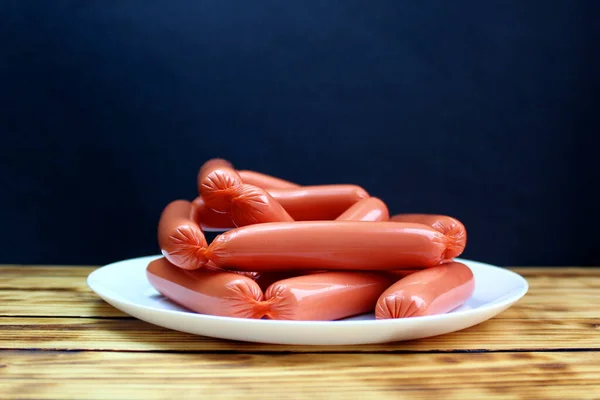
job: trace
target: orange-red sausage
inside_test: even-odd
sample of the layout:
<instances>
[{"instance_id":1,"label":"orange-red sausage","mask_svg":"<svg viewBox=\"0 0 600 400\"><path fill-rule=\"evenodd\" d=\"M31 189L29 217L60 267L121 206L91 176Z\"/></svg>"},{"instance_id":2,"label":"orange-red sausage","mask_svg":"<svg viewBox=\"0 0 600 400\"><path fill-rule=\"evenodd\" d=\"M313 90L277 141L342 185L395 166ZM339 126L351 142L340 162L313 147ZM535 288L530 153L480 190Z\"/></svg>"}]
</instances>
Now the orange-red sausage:
<instances>
[{"instance_id":1,"label":"orange-red sausage","mask_svg":"<svg viewBox=\"0 0 600 400\"><path fill-rule=\"evenodd\" d=\"M280 271L256 272L252 273L247 271L247 274L256 274L255 280L259 285L263 291L267 291L268 287L277 282L282 280L306 275L313 274L318 274L330 271L326 270L278 270ZM238 273L244 273L241 271L234 271Z\"/></svg>"},{"instance_id":2,"label":"orange-red sausage","mask_svg":"<svg viewBox=\"0 0 600 400\"><path fill-rule=\"evenodd\" d=\"M231 188L232 196L228 213L235 226L240 227L252 224L274 222L293 222L294 220L287 212L280 203L275 200L265 190L255 186L247 184L242 184Z\"/></svg>"},{"instance_id":3,"label":"orange-red sausage","mask_svg":"<svg viewBox=\"0 0 600 400\"><path fill-rule=\"evenodd\" d=\"M191 203L185 200L175 200L166 206L161 215L158 226L158 241L162 254L172 263L181 268L189 270L197 269L203 266L207 260L205 253L208 245L201 229L190 217L192 207Z\"/></svg>"},{"instance_id":4,"label":"orange-red sausage","mask_svg":"<svg viewBox=\"0 0 600 400\"><path fill-rule=\"evenodd\" d=\"M214 271L207 269L202 269L194 271L187 271L170 264L164 257L151 262L146 269L148 280L155 289L164 296L186 308L198 313L219 316L247 318L262 318L264 314L263 293L254 280L246 276L234 273Z\"/></svg>"},{"instance_id":5,"label":"orange-red sausage","mask_svg":"<svg viewBox=\"0 0 600 400\"><path fill-rule=\"evenodd\" d=\"M219 158L215 158L204 163L200 168L197 179L198 185L198 191L207 205L212 209L221 212L227 211L231 197L230 191L232 187L242 184L241 178L233 166L229 161Z\"/></svg>"},{"instance_id":6,"label":"orange-red sausage","mask_svg":"<svg viewBox=\"0 0 600 400\"><path fill-rule=\"evenodd\" d=\"M380 295L393 281L382 274L359 272L326 272L322 273L305 275L282 280L271 285L265 292L265 302L269 305L264 315L268 318L280 320L320 320L329 321L372 312Z\"/></svg>"},{"instance_id":7,"label":"orange-red sausage","mask_svg":"<svg viewBox=\"0 0 600 400\"><path fill-rule=\"evenodd\" d=\"M273 199L265 190L253 185L243 183L238 173L228 161L221 159L211 159L200 168L198 175L198 185L202 200L207 207L217 212L227 214L235 226L243 226L256 223L275 222L293 222L293 219L278 202Z\"/></svg>"},{"instance_id":8,"label":"orange-red sausage","mask_svg":"<svg viewBox=\"0 0 600 400\"><path fill-rule=\"evenodd\" d=\"M205 269L218 272L227 272L234 273L249 277L255 281L257 281L260 276L259 272L246 271L226 270L217 266L213 263L213 262L209 261L205 264ZM262 286L261 289L262 291Z\"/></svg>"},{"instance_id":9,"label":"orange-red sausage","mask_svg":"<svg viewBox=\"0 0 600 400\"><path fill-rule=\"evenodd\" d=\"M254 223L265 222L276 222L293 221L292 217L274 200L270 197L264 195L262 189L247 185L241 185L237 187L240 197L233 201L227 213L219 213L209 208L205 203L201 196L197 197L192 203L192 209L191 218L206 231L220 231L232 229L237 225L242 226ZM236 219L236 224L232 223L234 218Z\"/></svg>"},{"instance_id":10,"label":"orange-red sausage","mask_svg":"<svg viewBox=\"0 0 600 400\"><path fill-rule=\"evenodd\" d=\"M369 197L369 195L364 189L359 186L353 185L317 185L315 186L304 186L299 188L283 189L268 189L269 193L283 206L296 221L325 220L334 220L356 203L361 200Z\"/></svg>"},{"instance_id":11,"label":"orange-red sausage","mask_svg":"<svg viewBox=\"0 0 600 400\"><path fill-rule=\"evenodd\" d=\"M389 220L389 212L385 203L381 200L375 197L369 197L359 201L346 210L343 214L336 218L336 220L341 221L345 220L348 221L385 221Z\"/></svg>"},{"instance_id":12,"label":"orange-red sausage","mask_svg":"<svg viewBox=\"0 0 600 400\"><path fill-rule=\"evenodd\" d=\"M234 227L234 225L229 214L223 213L219 213L207 207L200 195L192 201L192 207L191 218L205 231L221 231L230 229Z\"/></svg>"},{"instance_id":13,"label":"orange-red sausage","mask_svg":"<svg viewBox=\"0 0 600 400\"><path fill-rule=\"evenodd\" d=\"M475 284L473 274L469 267L461 263L451 262L411 274L395 283L382 293L377 302L375 313L377 319L405 318L441 314L446 313L462 305L473 293Z\"/></svg>"},{"instance_id":14,"label":"orange-red sausage","mask_svg":"<svg viewBox=\"0 0 600 400\"><path fill-rule=\"evenodd\" d=\"M300 187L300 185L269 175L254 171L246 170L237 170L238 173L244 183L253 185L265 189L277 189L296 188Z\"/></svg>"},{"instance_id":15,"label":"orange-red sausage","mask_svg":"<svg viewBox=\"0 0 600 400\"><path fill-rule=\"evenodd\" d=\"M422 269L402 269L390 271L386 272L393 276L397 279L403 278L414 273L424 270L424 268L420 268Z\"/></svg>"},{"instance_id":16,"label":"orange-red sausage","mask_svg":"<svg viewBox=\"0 0 600 400\"><path fill-rule=\"evenodd\" d=\"M389 221L389 214L388 209L384 202L377 198L373 197L369 197L356 203L336 219L340 221L346 220L351 221ZM419 270L411 269L402 269L400 270L387 271L391 276L397 279L404 277Z\"/></svg>"},{"instance_id":17,"label":"orange-red sausage","mask_svg":"<svg viewBox=\"0 0 600 400\"><path fill-rule=\"evenodd\" d=\"M466 245L467 241L467 232L465 226L458 220L449 216L432 214L397 214L390 218L391 221L400 222L404 222L419 223L427 225L452 238L457 245L456 251L462 252ZM453 258L458 256L458 254L450 256Z\"/></svg>"},{"instance_id":18,"label":"orange-red sausage","mask_svg":"<svg viewBox=\"0 0 600 400\"><path fill-rule=\"evenodd\" d=\"M389 213L386 205L380 199L373 197L361 198L367 194L360 187L351 185L326 185L322 186L314 186L291 190L282 190L272 189L266 190L286 211L294 221L327 220L335 219L341 220L385 221L389 219ZM192 219L201 226L204 231L220 231L232 229L234 225L229 213L220 213L208 208L200 196L193 201ZM286 218L277 216L273 218Z\"/></svg>"},{"instance_id":19,"label":"orange-red sausage","mask_svg":"<svg viewBox=\"0 0 600 400\"><path fill-rule=\"evenodd\" d=\"M300 270L289 270L287 271L278 271L257 273L257 277L255 280L263 291L265 291L273 284L279 281L299 276L306 275L308 271Z\"/></svg>"},{"instance_id":20,"label":"orange-red sausage","mask_svg":"<svg viewBox=\"0 0 600 400\"><path fill-rule=\"evenodd\" d=\"M203 164L198 173L198 190L207 206L212 209L219 212L224 212L228 211L232 196L234 195L230 192L232 188L242 184L242 179L234 168L232 164L226 160L217 158L210 160Z\"/></svg>"},{"instance_id":21,"label":"orange-red sausage","mask_svg":"<svg viewBox=\"0 0 600 400\"><path fill-rule=\"evenodd\" d=\"M422 224L391 222L340 221L305 221L289 223L269 223L252 225L231 230L216 237L210 245L207 251L208 258L221 268L251 271L263 271L305 269L355 270L390 270L408 268L413 269L431 267L449 259L448 250L454 256L456 245L452 239L432 228Z\"/></svg>"},{"instance_id":22,"label":"orange-red sausage","mask_svg":"<svg viewBox=\"0 0 600 400\"><path fill-rule=\"evenodd\" d=\"M213 158L204 163L199 170L197 178L198 188L199 193L202 193L204 189L212 190L217 189L223 189L235 185L243 183L238 173L230 162L224 159L218 158Z\"/></svg>"}]
</instances>

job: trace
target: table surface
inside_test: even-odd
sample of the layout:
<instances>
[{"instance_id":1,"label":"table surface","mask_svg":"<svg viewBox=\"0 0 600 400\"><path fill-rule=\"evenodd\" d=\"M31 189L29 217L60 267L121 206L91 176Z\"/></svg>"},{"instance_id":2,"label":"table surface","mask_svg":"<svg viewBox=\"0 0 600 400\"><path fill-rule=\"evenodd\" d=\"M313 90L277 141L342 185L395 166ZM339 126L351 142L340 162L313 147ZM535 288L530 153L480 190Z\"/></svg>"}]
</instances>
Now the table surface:
<instances>
[{"instance_id":1,"label":"table surface","mask_svg":"<svg viewBox=\"0 0 600 400\"><path fill-rule=\"evenodd\" d=\"M244 343L201 337L160 328L128 316L101 300L87 287L86 278L94 267L22 266L0 266L0 397L4 399L111 398L127 399L184 398L359 398L363 399L486 398L600 399L600 268L510 268L528 279L530 291L520 302L491 320L459 332L415 341L359 346L290 346Z\"/></svg>"}]
</instances>

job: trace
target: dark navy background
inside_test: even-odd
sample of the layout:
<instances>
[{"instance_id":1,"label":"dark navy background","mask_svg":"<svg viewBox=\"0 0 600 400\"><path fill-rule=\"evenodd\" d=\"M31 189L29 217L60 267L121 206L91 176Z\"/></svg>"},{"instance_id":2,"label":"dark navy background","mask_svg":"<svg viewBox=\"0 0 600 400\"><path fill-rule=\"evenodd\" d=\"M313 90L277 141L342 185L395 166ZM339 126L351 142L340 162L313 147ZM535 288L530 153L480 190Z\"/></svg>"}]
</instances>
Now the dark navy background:
<instances>
[{"instance_id":1,"label":"dark navy background","mask_svg":"<svg viewBox=\"0 0 600 400\"><path fill-rule=\"evenodd\" d=\"M356 183L387 202L392 213L411 212L447 213L463 220L470 233L465 257L503 265L598 265L598 160L595 144L599 130L600 8L597 1L317 1L147 0L47 1L1 0L0 13L0 263L99 264L158 252L154 229L163 206L174 198L194 198L197 168L210 157L225 157L244 169L255 169L305 184Z\"/></svg>"}]
</instances>

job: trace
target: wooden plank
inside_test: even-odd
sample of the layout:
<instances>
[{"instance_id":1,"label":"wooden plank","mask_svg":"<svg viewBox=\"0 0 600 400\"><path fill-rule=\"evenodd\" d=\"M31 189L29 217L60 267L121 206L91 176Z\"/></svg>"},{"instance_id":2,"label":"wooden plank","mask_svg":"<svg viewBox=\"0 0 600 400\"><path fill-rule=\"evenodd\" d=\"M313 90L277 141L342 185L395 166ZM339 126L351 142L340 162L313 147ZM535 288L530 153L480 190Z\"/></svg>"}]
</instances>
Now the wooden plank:
<instances>
[{"instance_id":1,"label":"wooden plank","mask_svg":"<svg viewBox=\"0 0 600 400\"><path fill-rule=\"evenodd\" d=\"M539 353L435 354L290 354L283 356L239 354L169 354L90 352L32 352L8 351L1 354L0 389L6 399L40 399L69 398L86 399L109 398L146 399L169 398L295 398L423 399L441 396L445 399L486 398L597 399L600 395L600 358L597 353L575 352Z\"/></svg>"},{"instance_id":2,"label":"wooden plank","mask_svg":"<svg viewBox=\"0 0 600 400\"><path fill-rule=\"evenodd\" d=\"M135 319L128 320L116 319L103 320L79 318L5 318L0 319L0 349L100 350L141 351L167 351L172 352L195 351L226 352L232 351L251 352L350 352L406 352L480 350L490 351L568 349L600 349L600 318L575 320L550 320L494 319L461 331L435 337L411 341L371 345L345 346L290 346L237 342L203 337L161 328Z\"/></svg>"},{"instance_id":3,"label":"wooden plank","mask_svg":"<svg viewBox=\"0 0 600 400\"><path fill-rule=\"evenodd\" d=\"M88 286L87 287L86 277L70 276L43 276L23 275L21 276L0 276L0 290L44 290L67 291L71 290L76 291L82 291L89 292L90 290Z\"/></svg>"},{"instance_id":4,"label":"wooden plank","mask_svg":"<svg viewBox=\"0 0 600 400\"><path fill-rule=\"evenodd\" d=\"M16 265L0 265L0 281L5 278L20 278L24 276L41 277L86 277L93 271L99 267L87 266L82 267L74 266L58 266Z\"/></svg>"},{"instance_id":5,"label":"wooden plank","mask_svg":"<svg viewBox=\"0 0 600 400\"><path fill-rule=\"evenodd\" d=\"M103 301L90 290L83 288L72 289L55 289L38 289L0 290L0 316L35 316L104 318L111 317L132 318ZM600 290L583 288L576 289L552 288L543 289L532 286L530 292L516 304L496 317L498 319L512 319L516 318L537 319L572 319L593 318L598 316L598 304L600 304Z\"/></svg>"},{"instance_id":6,"label":"wooden plank","mask_svg":"<svg viewBox=\"0 0 600 400\"><path fill-rule=\"evenodd\" d=\"M0 316L12 315L31 316L117 317L130 318L129 316L106 303L90 290L86 283L87 276L95 269L82 267L9 267L5 266L0 268Z\"/></svg>"},{"instance_id":7,"label":"wooden plank","mask_svg":"<svg viewBox=\"0 0 600 400\"><path fill-rule=\"evenodd\" d=\"M0 316L49 316L94 317L115 317L132 318L107 303L90 290L78 288L73 290L66 288L63 290L58 288L54 289L39 289L0 290Z\"/></svg>"},{"instance_id":8,"label":"wooden plank","mask_svg":"<svg viewBox=\"0 0 600 400\"><path fill-rule=\"evenodd\" d=\"M87 287L86 277L94 268L60 267L15 267L0 267L0 316L9 316L98 317L111 317L130 318L129 316L104 302ZM504 319L525 318L530 319L581 319L598 317L597 306L600 302L600 268L580 268L566 269L518 268L518 272L526 276L530 284L530 291L520 302L495 318Z\"/></svg>"}]
</instances>

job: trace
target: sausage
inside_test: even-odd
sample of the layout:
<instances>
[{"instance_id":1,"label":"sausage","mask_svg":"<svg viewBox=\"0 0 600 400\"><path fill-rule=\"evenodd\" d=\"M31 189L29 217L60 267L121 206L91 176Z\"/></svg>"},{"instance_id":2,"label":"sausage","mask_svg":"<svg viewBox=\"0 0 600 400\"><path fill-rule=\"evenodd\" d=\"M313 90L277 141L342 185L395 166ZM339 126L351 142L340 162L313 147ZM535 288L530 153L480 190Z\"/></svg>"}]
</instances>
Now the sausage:
<instances>
[{"instance_id":1,"label":"sausage","mask_svg":"<svg viewBox=\"0 0 600 400\"><path fill-rule=\"evenodd\" d=\"M265 291L273 284L279 281L299 276L306 275L308 271L300 270L290 270L286 271L281 271L267 272L257 273L258 276L255 280L256 282L263 291Z\"/></svg>"},{"instance_id":2,"label":"sausage","mask_svg":"<svg viewBox=\"0 0 600 400\"><path fill-rule=\"evenodd\" d=\"M356 203L363 199L368 198L369 194L360 186L352 185L343 185L327 185L305 186L299 188L285 189L268 189L269 193L285 208L294 220L299 221L324 220L334 220Z\"/></svg>"},{"instance_id":3,"label":"sausage","mask_svg":"<svg viewBox=\"0 0 600 400\"><path fill-rule=\"evenodd\" d=\"M329 321L372 312L379 297L393 281L382 274L359 272L347 272L328 272L300 276L282 280L271 285L265 292L265 302L269 305L265 313L266 318L281 320L296 320Z\"/></svg>"},{"instance_id":4,"label":"sausage","mask_svg":"<svg viewBox=\"0 0 600 400\"><path fill-rule=\"evenodd\" d=\"M432 227L447 236L452 238L456 244L454 251L457 254L450 253L449 258L456 258L465 248L467 241L467 232L465 226L458 220L449 216L432 214L397 214L390 218L391 221L400 222L408 222L425 224Z\"/></svg>"},{"instance_id":5,"label":"sausage","mask_svg":"<svg viewBox=\"0 0 600 400\"><path fill-rule=\"evenodd\" d=\"M164 257L151 262L146 269L146 275L151 285L162 295L188 309L198 313L218 316L248 318L262 318L264 314L263 293L254 280L246 276L228 272L213 271L209 269L202 269L194 271L186 271L171 264Z\"/></svg>"},{"instance_id":6,"label":"sausage","mask_svg":"<svg viewBox=\"0 0 600 400\"><path fill-rule=\"evenodd\" d=\"M255 280L263 291L267 291L268 287L277 282L282 280L306 275L315 274L326 273L331 271L323 270L278 270L280 271L260 272L262 273L255 272L256 276ZM244 273L241 271L235 271L238 273ZM248 274L252 274L249 271Z\"/></svg>"},{"instance_id":7,"label":"sausage","mask_svg":"<svg viewBox=\"0 0 600 400\"><path fill-rule=\"evenodd\" d=\"M232 188L242 184L242 179L229 161L218 159L212 159L203 164L198 173L198 190L207 206L212 209L219 212L224 212L228 211L232 196Z\"/></svg>"},{"instance_id":8,"label":"sausage","mask_svg":"<svg viewBox=\"0 0 600 400\"><path fill-rule=\"evenodd\" d=\"M335 219L339 221L345 220L350 221L385 221L389 220L389 212L385 203L381 200L375 197L370 197L363 199L353 205L337 218Z\"/></svg>"},{"instance_id":9,"label":"sausage","mask_svg":"<svg viewBox=\"0 0 600 400\"><path fill-rule=\"evenodd\" d=\"M448 248L454 255L456 246L452 239L426 225L413 223L349 221L304 221L289 223L273 223L257 224L231 230L216 236L207 250L207 257L221 268L263 272L262 271L303 269L352 270L376 270L411 269L431 267L448 260Z\"/></svg>"},{"instance_id":10,"label":"sausage","mask_svg":"<svg viewBox=\"0 0 600 400\"><path fill-rule=\"evenodd\" d=\"M359 220L372 218L374 220L388 211L383 202L375 198L367 198L356 203L343 215L337 218L337 220L341 220L345 219L350 220L354 219ZM310 274L329 272L325 270L282 270L284 271L265 272L258 274L256 281L264 292L273 284L279 281Z\"/></svg>"},{"instance_id":11,"label":"sausage","mask_svg":"<svg viewBox=\"0 0 600 400\"><path fill-rule=\"evenodd\" d=\"M159 246L164 257L172 263L181 268L189 270L197 269L203 266L207 260L205 253L208 245L201 229L196 222L190 218L192 206L190 202L185 200L175 200L166 206L161 215L158 226L158 240Z\"/></svg>"},{"instance_id":12,"label":"sausage","mask_svg":"<svg viewBox=\"0 0 600 400\"><path fill-rule=\"evenodd\" d=\"M200 168L198 175L198 185L202 200L207 207L217 212L227 214L235 226L243 226L256 223L275 222L290 222L294 221L280 204L271 197L265 190L253 185L243 183L238 173L228 161L221 159L211 159Z\"/></svg>"},{"instance_id":13,"label":"sausage","mask_svg":"<svg viewBox=\"0 0 600 400\"><path fill-rule=\"evenodd\" d=\"M265 189L279 189L296 188L300 187L300 185L275 177L258 172L254 171L246 170L237 170L238 173L244 183L249 184Z\"/></svg>"},{"instance_id":14,"label":"sausage","mask_svg":"<svg viewBox=\"0 0 600 400\"><path fill-rule=\"evenodd\" d=\"M247 184L241 184L232 188L232 196L228 213L234 225L238 227L260 223L277 222L293 222L294 220L287 212L280 203L273 199L265 190L255 186Z\"/></svg>"},{"instance_id":15,"label":"sausage","mask_svg":"<svg viewBox=\"0 0 600 400\"><path fill-rule=\"evenodd\" d=\"M234 225L229 215L225 213L219 213L206 206L201 196L199 196L193 200L192 207L191 218L205 231L221 231L231 229Z\"/></svg>"},{"instance_id":16,"label":"sausage","mask_svg":"<svg viewBox=\"0 0 600 400\"><path fill-rule=\"evenodd\" d=\"M213 271L222 272L228 272L235 273L241 275L246 276L252 279L257 282L260 277L260 275L258 272L246 271L226 270L216 266L213 262L209 261L205 264L205 269ZM262 291L262 286L261 289Z\"/></svg>"},{"instance_id":17,"label":"sausage","mask_svg":"<svg viewBox=\"0 0 600 400\"><path fill-rule=\"evenodd\" d=\"M390 271L387 271L387 273L397 278L403 278L414 273L424 270L424 268L422 269L402 269Z\"/></svg>"},{"instance_id":18,"label":"sausage","mask_svg":"<svg viewBox=\"0 0 600 400\"><path fill-rule=\"evenodd\" d=\"M323 220L348 220L383 221L389 219L389 212L384 202L374 197L363 197L368 195L362 188L352 185L325 185L323 186L311 186L298 189L286 190L271 189L267 190L271 197L281 205L293 220L298 221ZM219 213L207 207L200 195L193 202L192 219L206 231L222 231L231 229L235 227L229 213ZM281 219L287 218L285 215L272 217ZM267 203L272 200L267 198Z\"/></svg>"},{"instance_id":19,"label":"sausage","mask_svg":"<svg viewBox=\"0 0 600 400\"><path fill-rule=\"evenodd\" d=\"M376 319L405 318L441 314L446 313L462 305L473 293L475 284L473 274L469 267L459 262L451 262L411 274L395 283L382 293L377 302L375 313Z\"/></svg>"},{"instance_id":20,"label":"sausage","mask_svg":"<svg viewBox=\"0 0 600 400\"><path fill-rule=\"evenodd\" d=\"M364 199L356 203L345 212L337 218L338 221L342 220L359 221L385 221L389 220L389 214L388 209L384 202L379 199L371 196L370 198ZM396 278L404 277L419 270L409 269L402 269L400 270L386 271L392 276Z\"/></svg>"}]
</instances>

